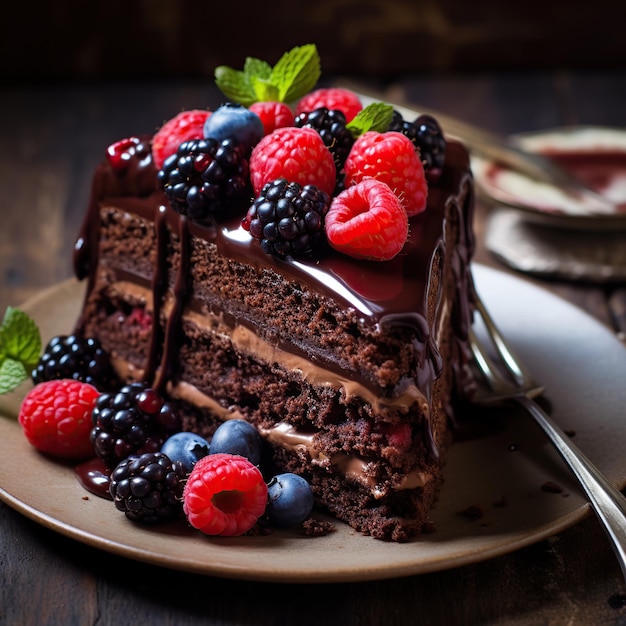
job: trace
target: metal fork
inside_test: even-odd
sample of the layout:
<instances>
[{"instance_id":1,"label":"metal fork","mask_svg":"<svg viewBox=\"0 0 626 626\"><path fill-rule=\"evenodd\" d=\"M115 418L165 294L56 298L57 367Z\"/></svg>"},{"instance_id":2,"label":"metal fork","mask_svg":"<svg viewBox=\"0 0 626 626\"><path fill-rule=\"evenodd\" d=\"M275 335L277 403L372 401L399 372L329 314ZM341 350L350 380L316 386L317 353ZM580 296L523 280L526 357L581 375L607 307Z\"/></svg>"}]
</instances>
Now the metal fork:
<instances>
[{"instance_id":1,"label":"metal fork","mask_svg":"<svg viewBox=\"0 0 626 626\"><path fill-rule=\"evenodd\" d=\"M543 409L533 400L545 391L544 387L536 383L526 368L504 339L477 293L476 296L476 310L484 325L489 342L480 342L474 329L470 329L469 341L475 362L486 384L477 394L473 401L480 404L516 403L528 412L542 429L579 482L610 540L620 565L624 579L626 580L626 499L579 449Z\"/></svg>"}]
</instances>

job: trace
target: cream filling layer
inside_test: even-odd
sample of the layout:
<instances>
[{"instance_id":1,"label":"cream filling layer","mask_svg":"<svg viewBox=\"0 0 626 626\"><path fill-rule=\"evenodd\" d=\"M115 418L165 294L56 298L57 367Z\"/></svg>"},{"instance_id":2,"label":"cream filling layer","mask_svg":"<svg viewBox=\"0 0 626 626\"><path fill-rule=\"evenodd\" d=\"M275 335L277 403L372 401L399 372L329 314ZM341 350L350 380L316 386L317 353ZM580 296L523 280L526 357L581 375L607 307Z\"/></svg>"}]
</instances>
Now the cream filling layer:
<instances>
[{"instance_id":1,"label":"cream filling layer","mask_svg":"<svg viewBox=\"0 0 626 626\"><path fill-rule=\"evenodd\" d=\"M304 358L273 346L242 325L236 325L229 335L217 332L217 327L224 323L218 316L186 310L182 317L203 329L229 339L238 350L244 351L267 363L277 363L283 368L298 372L309 384L329 386L335 389L342 389L346 399L356 396L371 404L377 412L382 408L408 408L415 402L420 402L425 413L429 410L425 396L413 385L407 385L402 394L390 399L377 396L362 385L313 364ZM339 473L369 489L376 499L383 497L391 490L412 489L425 486L433 477L429 472L414 470L402 476L397 483L389 486L377 484L369 469L370 462L356 455L338 453L329 457L314 445L314 432L299 431L289 424L282 422L270 428L260 429L260 433L270 444L281 447L300 455L306 455L312 464L322 466L332 465ZM235 407L225 408L215 400L190 383L184 382L174 384L168 382L167 392L174 398L183 400L201 409L208 410L222 421L230 419L246 419ZM152 296L150 290L126 281L117 281L113 287L115 293L124 293L145 304L147 310L151 310ZM139 380L143 378L144 371L115 353L111 357L113 367L121 378ZM163 309L167 318L172 306L172 300L166 300Z\"/></svg>"}]
</instances>

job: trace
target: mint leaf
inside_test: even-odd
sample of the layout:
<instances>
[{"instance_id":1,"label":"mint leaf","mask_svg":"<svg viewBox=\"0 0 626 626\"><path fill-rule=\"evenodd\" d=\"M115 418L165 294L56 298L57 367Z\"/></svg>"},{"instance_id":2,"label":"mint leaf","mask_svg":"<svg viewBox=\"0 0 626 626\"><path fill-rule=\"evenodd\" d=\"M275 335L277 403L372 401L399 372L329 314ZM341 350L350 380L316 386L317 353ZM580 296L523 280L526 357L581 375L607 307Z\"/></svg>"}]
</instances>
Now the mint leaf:
<instances>
[{"instance_id":1,"label":"mint leaf","mask_svg":"<svg viewBox=\"0 0 626 626\"><path fill-rule=\"evenodd\" d=\"M247 106L257 101L257 98L249 76L245 73L226 66L218 66L215 70L215 81L217 86L228 99L234 102Z\"/></svg>"},{"instance_id":2,"label":"mint leaf","mask_svg":"<svg viewBox=\"0 0 626 626\"><path fill-rule=\"evenodd\" d=\"M278 88L279 100L283 102L291 102L297 100L311 90L316 84L321 74L320 59L315 44L307 44L293 49L283 55L272 69L271 82Z\"/></svg>"},{"instance_id":3,"label":"mint leaf","mask_svg":"<svg viewBox=\"0 0 626 626\"><path fill-rule=\"evenodd\" d=\"M16 388L29 377L29 373L21 362L9 358L5 358L0 365L0 395L8 393Z\"/></svg>"},{"instance_id":4,"label":"mint leaf","mask_svg":"<svg viewBox=\"0 0 626 626\"><path fill-rule=\"evenodd\" d=\"M226 66L218 66L215 71L216 85L228 99L248 107L255 102L270 101L293 102L313 89L321 73L319 56L315 45L307 44L293 49L283 55L274 67L262 60L252 57L246 57L243 72Z\"/></svg>"},{"instance_id":5,"label":"mint leaf","mask_svg":"<svg viewBox=\"0 0 626 626\"><path fill-rule=\"evenodd\" d=\"M269 79L273 70L269 63L253 57L247 57L244 64L244 73L249 80L252 78Z\"/></svg>"},{"instance_id":6,"label":"mint leaf","mask_svg":"<svg viewBox=\"0 0 626 626\"><path fill-rule=\"evenodd\" d=\"M5 393L13 389L29 376L29 371L35 367L39 358L42 347L40 333L36 324L26 313L16 308L8 306L0 330L0 394Z\"/></svg>"},{"instance_id":7,"label":"mint leaf","mask_svg":"<svg viewBox=\"0 0 626 626\"><path fill-rule=\"evenodd\" d=\"M375 102L362 109L347 125L348 129L355 138L368 131L385 132L388 128L393 116L393 106L380 102Z\"/></svg>"},{"instance_id":8,"label":"mint leaf","mask_svg":"<svg viewBox=\"0 0 626 626\"><path fill-rule=\"evenodd\" d=\"M270 101L277 101L279 98L278 89L270 80L259 77L251 77L250 79L252 88L255 95L255 101L261 102Z\"/></svg>"}]
</instances>

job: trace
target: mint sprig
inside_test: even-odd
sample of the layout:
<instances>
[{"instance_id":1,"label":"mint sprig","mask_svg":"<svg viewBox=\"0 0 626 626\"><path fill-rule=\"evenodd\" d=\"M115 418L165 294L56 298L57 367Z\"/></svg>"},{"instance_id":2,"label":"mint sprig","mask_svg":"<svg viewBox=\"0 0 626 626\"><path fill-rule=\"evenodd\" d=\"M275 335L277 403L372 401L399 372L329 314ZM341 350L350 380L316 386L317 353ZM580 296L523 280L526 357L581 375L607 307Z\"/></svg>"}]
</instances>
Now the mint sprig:
<instances>
[{"instance_id":1,"label":"mint sprig","mask_svg":"<svg viewBox=\"0 0 626 626\"><path fill-rule=\"evenodd\" d=\"M7 307L2 325L0 325L0 394L4 394L13 390L29 377L32 370L37 364L41 351L42 346L40 332L35 322L25 313L17 308Z\"/></svg>"},{"instance_id":2,"label":"mint sprig","mask_svg":"<svg viewBox=\"0 0 626 626\"><path fill-rule=\"evenodd\" d=\"M321 74L320 58L315 44L307 44L292 49L284 54L273 67L266 62L252 57L246 58L243 70L236 70L227 66L218 66L215 71L215 80L218 87L228 99L246 106L262 101L278 101L288 103L299 99L314 88Z\"/></svg>"},{"instance_id":3,"label":"mint sprig","mask_svg":"<svg viewBox=\"0 0 626 626\"><path fill-rule=\"evenodd\" d=\"M374 102L364 108L347 124L347 128L355 138L369 131L386 132L393 118L393 106L380 102Z\"/></svg>"}]
</instances>

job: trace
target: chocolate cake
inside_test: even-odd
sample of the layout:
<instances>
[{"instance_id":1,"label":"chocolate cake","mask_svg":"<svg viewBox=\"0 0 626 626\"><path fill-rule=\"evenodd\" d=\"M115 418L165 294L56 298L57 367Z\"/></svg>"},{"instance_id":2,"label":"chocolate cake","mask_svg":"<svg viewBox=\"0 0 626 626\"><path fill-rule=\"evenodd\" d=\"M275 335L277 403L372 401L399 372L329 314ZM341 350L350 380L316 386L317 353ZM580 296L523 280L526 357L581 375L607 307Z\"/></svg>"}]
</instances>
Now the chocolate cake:
<instances>
[{"instance_id":1,"label":"chocolate cake","mask_svg":"<svg viewBox=\"0 0 626 626\"><path fill-rule=\"evenodd\" d=\"M313 90L321 67L314 45L289 50L274 66L249 58L242 72L223 67L216 69L216 84L230 100L213 111L191 109L169 120L153 137L123 139L109 147L94 175L90 204L75 249L75 273L88 284L76 335L99 339L121 381L147 383L177 408L185 429L210 439L220 424L233 419L245 420L259 430L266 452L261 468L270 477L279 472L292 472L308 480L319 506L362 533L384 540L406 541L430 526L428 518L440 485L455 398L467 380L467 335L472 313L471 280L473 185L467 150L457 141L447 141L435 119L424 115L409 123L387 103L375 103L363 108L356 93L339 88Z\"/></svg>"},{"instance_id":2,"label":"chocolate cake","mask_svg":"<svg viewBox=\"0 0 626 626\"><path fill-rule=\"evenodd\" d=\"M242 213L200 223L174 211L158 186L148 138L134 139L133 156L119 169L106 160L95 171L91 200L75 250L76 276L87 280L86 297L78 328L83 334L99 338L121 379L148 381L181 408L186 428L209 437L223 419L244 418L260 429L278 469L300 473L310 481L319 505L357 530L377 538L402 541L421 533L440 486L455 394L461 387L466 353L465 342L470 316L473 187L467 152L459 142L447 141L444 172L429 192L427 209L410 220L410 236L400 255L386 262L356 260L323 246L314 259L281 258L267 254L242 226Z\"/></svg>"}]
</instances>

